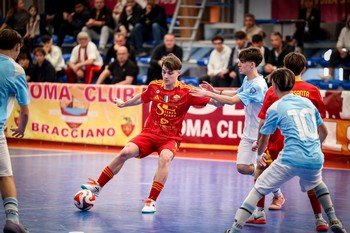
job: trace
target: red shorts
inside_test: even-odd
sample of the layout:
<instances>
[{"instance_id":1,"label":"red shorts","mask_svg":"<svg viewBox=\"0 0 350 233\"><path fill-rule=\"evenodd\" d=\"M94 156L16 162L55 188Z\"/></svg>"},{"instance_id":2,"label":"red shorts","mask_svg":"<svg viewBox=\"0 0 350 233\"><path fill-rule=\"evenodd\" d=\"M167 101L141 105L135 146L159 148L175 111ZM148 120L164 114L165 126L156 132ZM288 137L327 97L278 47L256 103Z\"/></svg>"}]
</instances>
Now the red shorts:
<instances>
[{"instance_id":1,"label":"red shorts","mask_svg":"<svg viewBox=\"0 0 350 233\"><path fill-rule=\"evenodd\" d=\"M272 135L271 134L269 140L268 144L267 149L270 155L272 160L278 159L277 158L277 157L280 151L283 149L284 145L284 139L283 134L282 136L278 128Z\"/></svg>"},{"instance_id":2,"label":"red shorts","mask_svg":"<svg viewBox=\"0 0 350 233\"><path fill-rule=\"evenodd\" d=\"M166 138L166 137L148 133L140 133L139 135L134 138L129 142L131 142L135 143L139 148L140 154L136 157L139 158L143 158L147 156L156 151L159 155L163 149L168 149L173 152L174 156L178 150L180 145L180 141L178 140Z\"/></svg>"}]
</instances>

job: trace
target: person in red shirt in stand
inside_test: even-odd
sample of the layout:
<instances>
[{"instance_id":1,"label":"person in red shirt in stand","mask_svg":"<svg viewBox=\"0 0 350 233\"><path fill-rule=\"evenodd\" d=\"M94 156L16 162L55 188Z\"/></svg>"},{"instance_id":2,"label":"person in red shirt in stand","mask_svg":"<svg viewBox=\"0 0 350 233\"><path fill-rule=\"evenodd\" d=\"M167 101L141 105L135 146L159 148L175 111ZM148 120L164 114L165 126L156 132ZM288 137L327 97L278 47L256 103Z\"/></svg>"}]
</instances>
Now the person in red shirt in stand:
<instances>
[{"instance_id":1,"label":"person in red shirt in stand","mask_svg":"<svg viewBox=\"0 0 350 233\"><path fill-rule=\"evenodd\" d=\"M82 189L86 189L91 191L97 196L103 187L116 175L117 175L127 160L133 158L145 158L153 152L158 152L159 156L158 167L155 174L151 190L143 208L141 213L152 213L156 212L156 208L155 203L167 180L170 164L176 153L180 145L182 138L181 130L184 118L190 107L194 105L203 106L209 103L216 105L216 102L207 97L205 98L193 96L190 92L193 87L182 83L178 79L181 73L182 64L179 58L172 53L163 58L162 69L162 80L155 80L150 83L145 91L124 102L124 101L116 97L115 103L121 108L152 102L149 116L141 133L129 142L101 173L97 181L90 179L88 183L81 186Z\"/></svg>"},{"instance_id":2,"label":"person in red shirt in stand","mask_svg":"<svg viewBox=\"0 0 350 233\"><path fill-rule=\"evenodd\" d=\"M292 90L293 94L308 98L316 106L322 118L326 117L325 107L320 92L318 88L302 80L300 75L306 70L306 58L301 53L291 52L284 57L284 66L292 71L295 75L295 83ZM268 166L272 161L276 159L279 153L283 149L284 143L284 138L278 128L273 135L270 136L266 152L264 159L267 165ZM316 231L327 231L328 229L327 221L322 216L321 205L317 198L314 190L308 191L308 196L315 215ZM261 120L259 124L259 129L265 123L267 109L279 99L275 94L271 86L266 93L262 108L258 116ZM265 197L264 197L257 203L257 208L248 220L247 223L258 224L266 224L266 219L264 211ZM280 189L273 192L274 196L271 204L269 207L270 210L280 210L285 201L284 197ZM267 167L258 167L255 178L255 181L266 168ZM251 149L255 151L257 148L256 142Z\"/></svg>"}]
</instances>

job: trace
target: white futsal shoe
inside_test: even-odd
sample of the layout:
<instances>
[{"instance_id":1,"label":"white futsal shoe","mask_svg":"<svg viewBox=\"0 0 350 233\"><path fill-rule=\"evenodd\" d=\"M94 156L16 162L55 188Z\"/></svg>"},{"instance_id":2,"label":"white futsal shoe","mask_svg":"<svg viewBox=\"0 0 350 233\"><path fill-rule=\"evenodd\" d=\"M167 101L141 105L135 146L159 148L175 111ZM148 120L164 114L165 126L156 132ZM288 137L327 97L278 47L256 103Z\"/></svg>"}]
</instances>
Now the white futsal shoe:
<instances>
[{"instance_id":1,"label":"white futsal shoe","mask_svg":"<svg viewBox=\"0 0 350 233\"><path fill-rule=\"evenodd\" d=\"M153 200L149 198L148 197L145 201L145 204L142 210L142 213L146 213L151 214L156 212L156 208L155 203L157 203Z\"/></svg>"}]
</instances>

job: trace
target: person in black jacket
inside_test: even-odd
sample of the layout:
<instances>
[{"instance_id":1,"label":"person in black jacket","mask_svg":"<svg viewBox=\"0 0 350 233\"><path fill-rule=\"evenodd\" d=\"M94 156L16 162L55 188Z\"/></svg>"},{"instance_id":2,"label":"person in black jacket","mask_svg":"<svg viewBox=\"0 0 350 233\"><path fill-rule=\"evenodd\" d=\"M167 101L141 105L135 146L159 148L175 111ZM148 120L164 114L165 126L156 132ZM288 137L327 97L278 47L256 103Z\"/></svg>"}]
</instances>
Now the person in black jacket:
<instances>
[{"instance_id":1,"label":"person in black jacket","mask_svg":"<svg viewBox=\"0 0 350 233\"><path fill-rule=\"evenodd\" d=\"M154 0L149 0L138 22L135 26L133 30L132 36L131 36L134 43L134 46L139 56L146 55L142 46L145 41L151 39L155 41L155 46L161 43L164 36L167 32L168 29L167 24L166 16L164 8L156 4Z\"/></svg>"},{"instance_id":2,"label":"person in black jacket","mask_svg":"<svg viewBox=\"0 0 350 233\"><path fill-rule=\"evenodd\" d=\"M45 50L41 47L36 47L38 48L34 49L33 53L35 57L36 63L34 67L32 76L30 80L28 81L33 82L56 82L56 73L55 69L49 61L45 59L45 54L46 56Z\"/></svg>"},{"instance_id":3,"label":"person in black jacket","mask_svg":"<svg viewBox=\"0 0 350 233\"><path fill-rule=\"evenodd\" d=\"M118 24L116 27L116 31L120 31L128 37L132 34L133 29L140 18L141 15L143 10L140 4L139 4L134 0L126 0L126 4L123 8L122 12L121 12Z\"/></svg>"},{"instance_id":4,"label":"person in black jacket","mask_svg":"<svg viewBox=\"0 0 350 233\"><path fill-rule=\"evenodd\" d=\"M176 46L175 35L169 33L164 36L163 43L154 48L149 65L149 67L147 73L147 84L154 80L162 79L162 68L163 58L171 53L172 53L176 56L182 61L183 55L183 48L177 45Z\"/></svg>"},{"instance_id":5,"label":"person in black jacket","mask_svg":"<svg viewBox=\"0 0 350 233\"><path fill-rule=\"evenodd\" d=\"M57 44L60 48L62 46L65 36L68 35L74 36L75 40L77 35L82 29L83 27L89 19L90 15L90 11L88 9L84 0L76 0L74 3L74 12L68 15L67 20L64 20L62 24L60 26L58 34L58 40Z\"/></svg>"},{"instance_id":6,"label":"person in black jacket","mask_svg":"<svg viewBox=\"0 0 350 233\"><path fill-rule=\"evenodd\" d=\"M112 11L105 5L104 0L95 0L94 3L94 7L91 11L89 20L86 23L82 30L83 31L87 32L92 39L99 39L99 44L98 48L100 52L105 53L106 45L110 36L113 34L114 25L114 21L112 17Z\"/></svg>"}]
</instances>

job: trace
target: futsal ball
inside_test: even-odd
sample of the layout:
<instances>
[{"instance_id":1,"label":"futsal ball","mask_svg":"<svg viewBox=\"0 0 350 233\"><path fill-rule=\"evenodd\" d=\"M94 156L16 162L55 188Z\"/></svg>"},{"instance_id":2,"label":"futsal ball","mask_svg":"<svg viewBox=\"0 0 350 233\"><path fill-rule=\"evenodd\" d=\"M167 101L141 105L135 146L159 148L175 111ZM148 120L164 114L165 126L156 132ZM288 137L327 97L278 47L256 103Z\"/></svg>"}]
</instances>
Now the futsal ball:
<instances>
[{"instance_id":1,"label":"futsal ball","mask_svg":"<svg viewBox=\"0 0 350 233\"><path fill-rule=\"evenodd\" d=\"M94 206L95 200L96 199L94 194L89 190L81 190L77 192L74 197L74 203L77 208L83 211L86 211L90 209Z\"/></svg>"}]
</instances>

